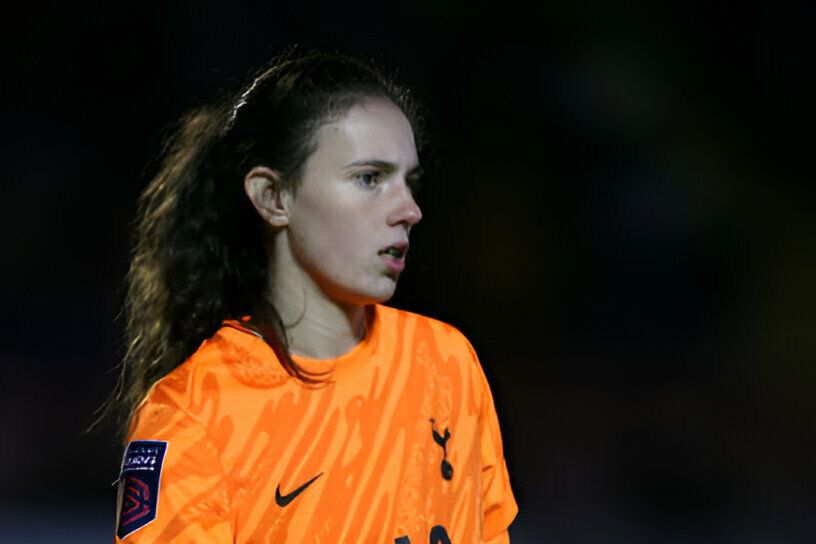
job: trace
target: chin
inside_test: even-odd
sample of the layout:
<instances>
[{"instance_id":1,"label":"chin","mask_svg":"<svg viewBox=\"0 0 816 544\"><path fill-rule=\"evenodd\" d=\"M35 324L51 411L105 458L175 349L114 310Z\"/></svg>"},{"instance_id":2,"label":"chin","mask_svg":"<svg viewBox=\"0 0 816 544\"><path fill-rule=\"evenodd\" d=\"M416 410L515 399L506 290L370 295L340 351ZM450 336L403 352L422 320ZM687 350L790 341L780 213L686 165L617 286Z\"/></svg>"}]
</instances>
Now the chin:
<instances>
[{"instance_id":1,"label":"chin","mask_svg":"<svg viewBox=\"0 0 816 544\"><path fill-rule=\"evenodd\" d=\"M375 293L371 293L366 297L361 297L363 305L374 304L379 304L384 303L391 299L395 293L395 289L393 288L388 290L384 290L380 292Z\"/></svg>"},{"instance_id":2,"label":"chin","mask_svg":"<svg viewBox=\"0 0 816 544\"><path fill-rule=\"evenodd\" d=\"M397 280L386 277L379 281L377 285L370 286L366 289L358 291L353 295L353 303L359 305L379 304L386 302L392 298L396 290Z\"/></svg>"}]
</instances>

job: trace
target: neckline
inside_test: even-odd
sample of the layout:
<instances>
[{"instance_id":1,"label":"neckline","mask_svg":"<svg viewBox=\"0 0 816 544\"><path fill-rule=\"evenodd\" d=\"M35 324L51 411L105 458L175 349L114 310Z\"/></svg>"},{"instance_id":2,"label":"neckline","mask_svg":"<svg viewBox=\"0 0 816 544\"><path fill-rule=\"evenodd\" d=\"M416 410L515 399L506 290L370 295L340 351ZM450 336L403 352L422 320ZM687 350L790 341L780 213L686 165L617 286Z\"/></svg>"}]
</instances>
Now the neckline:
<instances>
[{"instance_id":1,"label":"neckline","mask_svg":"<svg viewBox=\"0 0 816 544\"><path fill-rule=\"evenodd\" d=\"M365 333L360 341L348 351L336 357L322 359L312 358L292 353L290 355L293 361L308 374L321 375L326 375L329 380L333 380L342 376L346 376L368 360L376 345L379 332L381 319L379 305L374 305L366 307L367 316Z\"/></svg>"},{"instance_id":2,"label":"neckline","mask_svg":"<svg viewBox=\"0 0 816 544\"><path fill-rule=\"evenodd\" d=\"M333 382L339 377L346 376L352 373L370 359L377 348L381 327L383 307L377 303L366 307L367 314L366 329L363 339L347 352L335 358L317 359L290 353L292 360L306 373L312 375L320 381ZM275 355L274 351L264 336L262 329L252 323L252 318L249 314L239 319L228 319L223 321L223 325L242 332L249 335L262 343L265 349L269 351L276 365L283 366Z\"/></svg>"}]
</instances>

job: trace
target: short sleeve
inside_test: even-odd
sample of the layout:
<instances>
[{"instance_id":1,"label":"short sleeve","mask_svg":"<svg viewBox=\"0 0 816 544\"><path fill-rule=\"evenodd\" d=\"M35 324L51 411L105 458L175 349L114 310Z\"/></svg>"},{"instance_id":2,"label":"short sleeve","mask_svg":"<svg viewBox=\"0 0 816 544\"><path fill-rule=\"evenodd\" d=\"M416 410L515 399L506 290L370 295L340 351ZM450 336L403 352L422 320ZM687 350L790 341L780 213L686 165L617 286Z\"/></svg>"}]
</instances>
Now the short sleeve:
<instances>
[{"instance_id":1,"label":"short sleeve","mask_svg":"<svg viewBox=\"0 0 816 544\"><path fill-rule=\"evenodd\" d=\"M492 395L486 377L471 346L471 351L478 370L478 376L481 393L481 406L480 421L482 477L483 537L485 542L492 544L509 542L507 529L517 514L518 508L511 487L503 450L500 427Z\"/></svg>"},{"instance_id":2,"label":"short sleeve","mask_svg":"<svg viewBox=\"0 0 816 544\"><path fill-rule=\"evenodd\" d=\"M203 426L180 407L169 400L157 400L149 398L139 409L133 421L120 475L117 511L116 543L222 543L233 542L229 495L218 452Z\"/></svg>"}]
</instances>

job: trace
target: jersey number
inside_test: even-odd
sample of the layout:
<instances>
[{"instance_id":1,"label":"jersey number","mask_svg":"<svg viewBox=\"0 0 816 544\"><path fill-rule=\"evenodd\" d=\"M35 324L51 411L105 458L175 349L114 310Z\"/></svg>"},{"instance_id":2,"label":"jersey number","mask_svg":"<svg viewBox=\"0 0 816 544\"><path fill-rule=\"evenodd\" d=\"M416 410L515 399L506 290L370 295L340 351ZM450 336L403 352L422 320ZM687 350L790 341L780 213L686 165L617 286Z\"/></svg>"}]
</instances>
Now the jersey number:
<instances>
[{"instance_id":1,"label":"jersey number","mask_svg":"<svg viewBox=\"0 0 816 544\"><path fill-rule=\"evenodd\" d=\"M429 538L429 544L451 544L451 541L444 527L440 525L432 527ZM410 539L406 536L395 538L395 544L410 544Z\"/></svg>"}]
</instances>

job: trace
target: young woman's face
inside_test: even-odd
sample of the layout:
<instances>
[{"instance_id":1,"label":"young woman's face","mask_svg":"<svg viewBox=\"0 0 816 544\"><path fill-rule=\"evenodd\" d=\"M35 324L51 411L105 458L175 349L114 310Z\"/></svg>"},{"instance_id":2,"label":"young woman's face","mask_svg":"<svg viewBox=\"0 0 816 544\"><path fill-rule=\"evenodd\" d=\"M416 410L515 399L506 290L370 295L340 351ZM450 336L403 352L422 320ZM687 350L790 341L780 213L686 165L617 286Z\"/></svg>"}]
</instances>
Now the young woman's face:
<instances>
[{"instance_id":1,"label":"young woman's face","mask_svg":"<svg viewBox=\"0 0 816 544\"><path fill-rule=\"evenodd\" d=\"M410 230L421 218L421 212L412 195L411 186L419 172L417 153L411 126L399 107L385 100L369 100L353 107L337 121L322 126L317 133L317 148L307 160L300 183L289 203L289 224L286 231L294 260L320 287L331 299L341 303L362 304L385 301L393 295L399 275L404 266Z\"/></svg>"}]
</instances>

